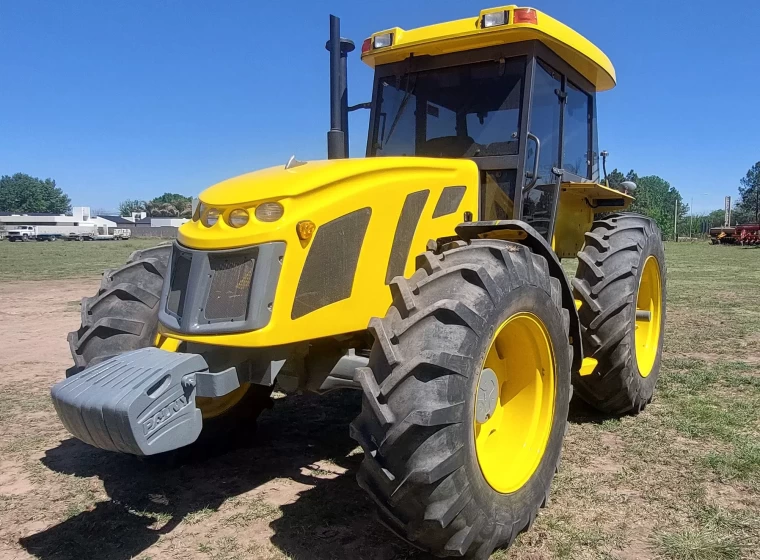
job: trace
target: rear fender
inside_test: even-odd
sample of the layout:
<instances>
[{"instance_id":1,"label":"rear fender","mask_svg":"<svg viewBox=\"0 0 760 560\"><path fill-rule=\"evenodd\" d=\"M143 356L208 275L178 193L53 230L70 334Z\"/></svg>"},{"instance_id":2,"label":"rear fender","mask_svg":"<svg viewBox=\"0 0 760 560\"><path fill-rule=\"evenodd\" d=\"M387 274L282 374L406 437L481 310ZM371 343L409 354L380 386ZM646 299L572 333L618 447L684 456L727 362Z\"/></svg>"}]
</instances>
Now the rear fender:
<instances>
[{"instance_id":1,"label":"rear fender","mask_svg":"<svg viewBox=\"0 0 760 560\"><path fill-rule=\"evenodd\" d=\"M478 238L499 239L510 241L524 245L546 259L551 275L559 279L562 286L562 305L570 313L570 326L569 339L574 348L572 369L577 372L580 368L584 357L579 319L571 286L558 257L549 244L537 231L525 222L518 220L499 220L497 221L486 221L468 222L458 225L455 230L459 238L466 241Z\"/></svg>"}]
</instances>

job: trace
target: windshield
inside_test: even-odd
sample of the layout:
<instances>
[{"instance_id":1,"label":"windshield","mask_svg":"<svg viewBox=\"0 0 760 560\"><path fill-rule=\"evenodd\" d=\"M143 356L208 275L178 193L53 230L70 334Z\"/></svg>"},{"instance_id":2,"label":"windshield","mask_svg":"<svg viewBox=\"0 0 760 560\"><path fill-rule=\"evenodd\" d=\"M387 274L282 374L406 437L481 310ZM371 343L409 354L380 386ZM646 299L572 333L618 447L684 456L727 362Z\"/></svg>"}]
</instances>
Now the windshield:
<instances>
[{"instance_id":1,"label":"windshield","mask_svg":"<svg viewBox=\"0 0 760 560\"><path fill-rule=\"evenodd\" d=\"M525 62L523 58L518 58L383 77L378 84L378 101L375 116L371 156L387 156L476 157L481 156L515 155L518 151L520 112Z\"/></svg>"}]
</instances>

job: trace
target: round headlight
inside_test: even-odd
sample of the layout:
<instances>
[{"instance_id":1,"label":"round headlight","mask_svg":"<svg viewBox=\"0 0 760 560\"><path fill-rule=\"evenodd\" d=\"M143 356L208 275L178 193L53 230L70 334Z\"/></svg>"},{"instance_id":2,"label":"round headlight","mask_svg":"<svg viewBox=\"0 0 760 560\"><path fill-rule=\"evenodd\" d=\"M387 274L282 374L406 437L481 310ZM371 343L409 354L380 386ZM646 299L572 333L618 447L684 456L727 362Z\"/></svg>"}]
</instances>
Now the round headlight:
<instances>
[{"instance_id":1,"label":"round headlight","mask_svg":"<svg viewBox=\"0 0 760 560\"><path fill-rule=\"evenodd\" d=\"M282 217L284 210L281 204L274 202L267 202L256 206L255 215L258 220L265 222L272 222L276 221Z\"/></svg>"},{"instance_id":2,"label":"round headlight","mask_svg":"<svg viewBox=\"0 0 760 560\"><path fill-rule=\"evenodd\" d=\"M230 226L237 228L242 227L248 223L249 219L249 215L247 211L243 209L235 209L230 212L228 219L228 222Z\"/></svg>"},{"instance_id":3,"label":"round headlight","mask_svg":"<svg viewBox=\"0 0 760 560\"><path fill-rule=\"evenodd\" d=\"M221 213L220 209L214 208L209 208L201 215L201 220L204 226L209 227L213 226L218 220Z\"/></svg>"}]
</instances>

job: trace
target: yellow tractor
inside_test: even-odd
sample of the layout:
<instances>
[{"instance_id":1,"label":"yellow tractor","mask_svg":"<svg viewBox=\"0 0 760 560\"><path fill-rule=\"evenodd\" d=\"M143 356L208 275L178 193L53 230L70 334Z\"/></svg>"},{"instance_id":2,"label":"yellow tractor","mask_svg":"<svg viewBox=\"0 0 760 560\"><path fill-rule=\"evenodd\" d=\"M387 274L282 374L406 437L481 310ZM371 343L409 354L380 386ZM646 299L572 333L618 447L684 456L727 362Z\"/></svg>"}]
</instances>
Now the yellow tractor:
<instances>
[{"instance_id":1,"label":"yellow tractor","mask_svg":"<svg viewBox=\"0 0 760 560\"><path fill-rule=\"evenodd\" d=\"M465 19L409 30L394 28L375 33L361 45L361 59L376 70L371 103L348 107L346 91L346 59L354 44L340 37L338 18L330 17L331 123L327 161L297 161L226 180L202 192L192 220L180 228L176 243L135 253L124 267L104 273L99 294L82 302L82 327L68 336L76 367L51 392L59 417L74 436L101 449L151 456L246 426L270 403L271 390L326 392L347 387L361 390L362 410L349 429L365 452L357 480L377 504L382 521L402 538L437 555L484 558L528 528L547 499L560 456L573 387L586 402L609 414L637 413L651 400L659 372L665 320L665 263L660 230L650 218L625 212L633 197L600 181L595 95L616 85L611 61L588 40L546 14L531 8L507 6L484 10ZM347 114L358 107L371 109L366 158L348 159ZM578 257L576 279L569 281L559 260Z\"/></svg>"}]
</instances>

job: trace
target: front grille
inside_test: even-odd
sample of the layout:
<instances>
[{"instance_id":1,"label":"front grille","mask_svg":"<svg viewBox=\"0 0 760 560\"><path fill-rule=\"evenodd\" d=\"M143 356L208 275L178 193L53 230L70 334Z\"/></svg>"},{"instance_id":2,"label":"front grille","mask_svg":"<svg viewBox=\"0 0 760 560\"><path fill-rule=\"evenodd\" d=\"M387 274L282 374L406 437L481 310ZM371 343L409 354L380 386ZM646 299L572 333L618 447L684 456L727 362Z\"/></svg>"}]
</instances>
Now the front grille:
<instances>
[{"instance_id":1,"label":"front grille","mask_svg":"<svg viewBox=\"0 0 760 560\"><path fill-rule=\"evenodd\" d=\"M166 307L169 312L178 317L181 317L183 312L187 290L188 281L190 274L191 261L192 255L175 249L172 254L172 272L170 280L170 285Z\"/></svg>"},{"instance_id":2,"label":"front grille","mask_svg":"<svg viewBox=\"0 0 760 560\"><path fill-rule=\"evenodd\" d=\"M186 334L215 334L252 331L266 326L271 319L275 293L286 246L284 242L272 242L236 249L212 251L189 249L175 242L170 263L170 268L162 294L159 322L174 332Z\"/></svg>"},{"instance_id":3,"label":"front grille","mask_svg":"<svg viewBox=\"0 0 760 560\"><path fill-rule=\"evenodd\" d=\"M255 259L251 253L232 255L214 255L209 257L210 273L211 277L209 293L203 314L207 320L245 320L247 315L253 276Z\"/></svg>"}]
</instances>

